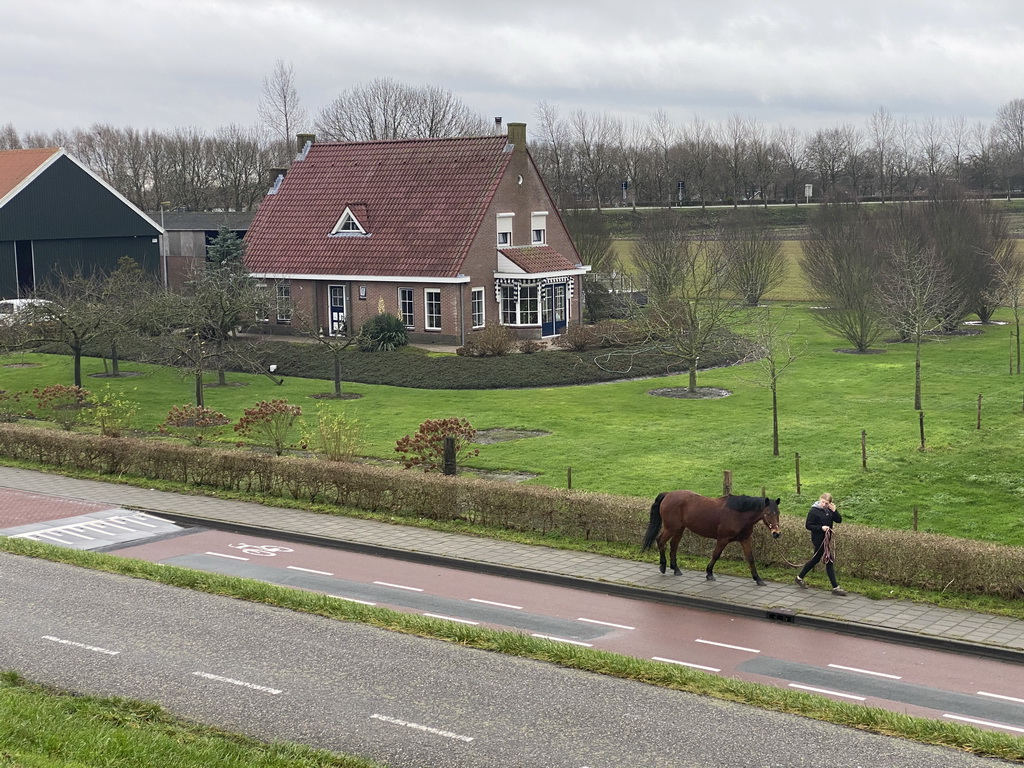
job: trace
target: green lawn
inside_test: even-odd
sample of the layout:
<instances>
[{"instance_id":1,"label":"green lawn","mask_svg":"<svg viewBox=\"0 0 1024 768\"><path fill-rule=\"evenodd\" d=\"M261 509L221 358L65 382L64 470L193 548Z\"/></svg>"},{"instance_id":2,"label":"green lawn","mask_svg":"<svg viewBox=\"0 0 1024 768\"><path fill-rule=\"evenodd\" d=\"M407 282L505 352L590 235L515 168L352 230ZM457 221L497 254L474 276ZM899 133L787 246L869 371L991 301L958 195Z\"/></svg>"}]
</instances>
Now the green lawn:
<instances>
[{"instance_id":1,"label":"green lawn","mask_svg":"<svg viewBox=\"0 0 1024 768\"><path fill-rule=\"evenodd\" d=\"M364 425L363 455L393 459L395 442L427 418L466 417L477 430L502 427L544 431L548 435L483 446L469 464L475 468L535 473L537 483L563 487L570 466L574 488L649 498L666 489L687 488L710 495L721 493L723 470L732 470L734 492L782 496L784 513L801 516L820 491L832 491L849 520L884 527L909 528L916 505L922 531L1024 545L1020 505L1024 490L1019 450L1024 432L1023 377L1008 374L1011 326L989 325L979 335L940 338L925 345L923 362L926 451L920 452L918 414L913 408L913 347L888 343L881 354L855 355L834 352L847 344L824 333L806 306L793 306L786 322L805 346L779 384L781 456L772 456L770 392L757 383L759 368L753 363L700 372L699 386L725 388L732 395L718 399L692 400L650 396L649 389L685 385L685 375L580 387L487 391L422 390L346 383L345 391L362 395L359 400L325 401L309 397L326 389L324 381L292 379L277 387L264 377L230 374L231 387L207 389L207 404L237 420L243 408L261 399L284 397L313 415L318 407L341 410ZM153 431L172 405L189 402L191 383L166 369L130 363L143 376L119 379L87 379L87 386L117 388L140 403L140 428ZM37 362L40 368L1 368L2 387L15 392L54 382L70 382L70 359L61 356L17 355L1 358L6 363ZM861 430L867 434L868 468L861 468ZM976 429L978 394L984 395L982 430ZM795 454L800 453L801 495L796 495ZM99 360L87 359L86 374L103 370ZM221 439L234 443L231 431Z\"/></svg>"}]
</instances>

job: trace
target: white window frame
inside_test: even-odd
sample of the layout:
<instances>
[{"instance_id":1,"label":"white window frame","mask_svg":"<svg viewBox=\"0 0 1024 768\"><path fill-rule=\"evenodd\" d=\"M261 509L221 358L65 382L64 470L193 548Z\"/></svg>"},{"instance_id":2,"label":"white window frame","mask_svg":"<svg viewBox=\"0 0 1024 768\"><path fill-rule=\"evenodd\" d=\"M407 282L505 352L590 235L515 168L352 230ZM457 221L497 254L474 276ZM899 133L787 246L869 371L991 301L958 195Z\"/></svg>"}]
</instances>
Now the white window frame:
<instances>
[{"instance_id":1,"label":"white window frame","mask_svg":"<svg viewBox=\"0 0 1024 768\"><path fill-rule=\"evenodd\" d=\"M485 288L481 287L471 289L471 322L474 329L485 327Z\"/></svg>"},{"instance_id":2,"label":"white window frame","mask_svg":"<svg viewBox=\"0 0 1024 768\"><path fill-rule=\"evenodd\" d=\"M547 245L546 234L546 221L548 214L546 211L531 212L531 244L536 245Z\"/></svg>"},{"instance_id":3,"label":"white window frame","mask_svg":"<svg viewBox=\"0 0 1024 768\"><path fill-rule=\"evenodd\" d=\"M424 329L428 331L442 331L442 313L441 290L434 288L426 288L424 291ZM431 311L433 306L436 306L436 312Z\"/></svg>"},{"instance_id":4,"label":"white window frame","mask_svg":"<svg viewBox=\"0 0 1024 768\"><path fill-rule=\"evenodd\" d=\"M399 287L399 303L400 315L406 328L415 328L415 313L414 288L408 287Z\"/></svg>"},{"instance_id":5,"label":"white window frame","mask_svg":"<svg viewBox=\"0 0 1024 768\"><path fill-rule=\"evenodd\" d=\"M294 308L292 302L290 281L279 281L276 285L276 313L278 322L291 323Z\"/></svg>"},{"instance_id":6,"label":"white window frame","mask_svg":"<svg viewBox=\"0 0 1024 768\"><path fill-rule=\"evenodd\" d=\"M496 241L498 246L503 247L511 247L513 244L513 225L514 213L499 213L497 216L497 236Z\"/></svg>"},{"instance_id":7,"label":"white window frame","mask_svg":"<svg viewBox=\"0 0 1024 768\"><path fill-rule=\"evenodd\" d=\"M540 283L524 283L519 285L518 290L512 285L501 285L501 321L502 325L533 327L541 324L540 303ZM510 297L513 293L517 296L514 300ZM533 295L524 297L524 293L530 293Z\"/></svg>"},{"instance_id":8,"label":"white window frame","mask_svg":"<svg viewBox=\"0 0 1024 768\"><path fill-rule=\"evenodd\" d=\"M368 236L368 234L350 207L346 208L332 230L328 235L332 237L357 236Z\"/></svg>"}]
</instances>

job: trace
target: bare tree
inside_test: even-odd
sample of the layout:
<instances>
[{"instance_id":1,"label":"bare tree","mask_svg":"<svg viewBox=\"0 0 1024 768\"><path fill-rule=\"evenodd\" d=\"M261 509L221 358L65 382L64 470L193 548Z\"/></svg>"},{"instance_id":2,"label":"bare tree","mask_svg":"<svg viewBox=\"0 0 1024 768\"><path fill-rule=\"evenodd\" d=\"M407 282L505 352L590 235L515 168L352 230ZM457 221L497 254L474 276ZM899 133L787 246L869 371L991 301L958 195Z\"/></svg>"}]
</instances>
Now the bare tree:
<instances>
[{"instance_id":1,"label":"bare tree","mask_svg":"<svg viewBox=\"0 0 1024 768\"><path fill-rule=\"evenodd\" d=\"M584 300L590 321L595 322L611 312L610 304L613 297L600 279L615 271L618 266L618 258L614 249L614 243L603 214L584 209L571 209L564 214L564 221L583 263L592 266L591 272L583 277Z\"/></svg>"},{"instance_id":2,"label":"bare tree","mask_svg":"<svg viewBox=\"0 0 1024 768\"><path fill-rule=\"evenodd\" d=\"M922 345L926 335L941 327L941 315L953 278L945 264L937 257L926 219L920 209L904 204L890 212L881 226L879 241L887 255L878 289L879 300L888 324L903 341L914 342L915 348L914 407L917 411L922 408L921 379Z\"/></svg>"},{"instance_id":3,"label":"bare tree","mask_svg":"<svg viewBox=\"0 0 1024 768\"><path fill-rule=\"evenodd\" d=\"M281 164L290 160L295 135L305 130L309 120L308 115L300 100L295 84L295 76L292 64L278 58L272 74L263 78L257 112L262 125L273 138L274 162Z\"/></svg>"},{"instance_id":4,"label":"bare tree","mask_svg":"<svg viewBox=\"0 0 1024 768\"><path fill-rule=\"evenodd\" d=\"M1022 304L1024 300L1024 254L1018 252L1016 240L1010 240L1008 248L995 257L997 280L1002 301L1009 307L1012 313L1014 325L1013 340L1014 348L1011 352L1011 373L1021 374L1021 326Z\"/></svg>"},{"instance_id":5,"label":"bare tree","mask_svg":"<svg viewBox=\"0 0 1024 768\"><path fill-rule=\"evenodd\" d=\"M582 110L576 110L570 115L569 122L573 144L585 182L594 195L598 212L602 211L602 187L612 172L614 165L614 152L617 146L616 138L621 134L621 126L618 120L605 113L591 115Z\"/></svg>"},{"instance_id":6,"label":"bare tree","mask_svg":"<svg viewBox=\"0 0 1024 768\"><path fill-rule=\"evenodd\" d=\"M702 208L706 207L709 190L713 176L713 161L717 151L714 128L696 115L693 121L684 128L684 165L690 196L695 192L701 203Z\"/></svg>"},{"instance_id":7,"label":"bare tree","mask_svg":"<svg viewBox=\"0 0 1024 768\"><path fill-rule=\"evenodd\" d=\"M826 304L814 316L830 331L849 341L858 352L866 352L879 337L883 328L881 311L877 299L877 288L883 257L874 241L866 214L858 203L831 203L823 204L810 219L808 240L803 244L804 254L800 263L806 277L821 302Z\"/></svg>"},{"instance_id":8,"label":"bare tree","mask_svg":"<svg viewBox=\"0 0 1024 768\"><path fill-rule=\"evenodd\" d=\"M769 221L764 216L752 211L733 211L723 222L720 236L727 270L726 285L749 306L756 306L764 295L780 285L786 277L786 262L783 254L782 245Z\"/></svg>"},{"instance_id":9,"label":"bare tree","mask_svg":"<svg viewBox=\"0 0 1024 768\"><path fill-rule=\"evenodd\" d=\"M386 78L378 78L369 83L358 85L344 92L319 112L314 126L317 134L330 141L359 141L410 138L451 137L479 134L485 131L485 121L449 91L433 86L417 88Z\"/></svg>"},{"instance_id":10,"label":"bare tree","mask_svg":"<svg viewBox=\"0 0 1024 768\"><path fill-rule=\"evenodd\" d=\"M767 208L769 201L769 191L774 185L781 163L781 149L775 144L775 135L770 135L759 121L753 120L750 123L749 143L748 147L750 176L756 187L755 191L760 195L763 206Z\"/></svg>"},{"instance_id":11,"label":"bare tree","mask_svg":"<svg viewBox=\"0 0 1024 768\"><path fill-rule=\"evenodd\" d=\"M0 150L22 149L22 143L14 126L11 122L0 126Z\"/></svg>"},{"instance_id":12,"label":"bare tree","mask_svg":"<svg viewBox=\"0 0 1024 768\"><path fill-rule=\"evenodd\" d=\"M745 197L744 192L749 172L750 148L752 133L752 120L735 114L730 116L727 122L721 129L719 136L719 149L721 159L726 170L733 207L736 208L740 199Z\"/></svg>"},{"instance_id":13,"label":"bare tree","mask_svg":"<svg viewBox=\"0 0 1024 768\"><path fill-rule=\"evenodd\" d=\"M1016 98L998 108L995 120L994 127L1009 150L1010 172L1015 175L1024 173L1024 98ZM1006 189L1010 190L1010 184Z\"/></svg>"},{"instance_id":14,"label":"bare tree","mask_svg":"<svg viewBox=\"0 0 1024 768\"><path fill-rule=\"evenodd\" d=\"M794 340L796 329L786 330L787 322L785 310L776 314L770 306L756 308L751 318L753 329L753 348L752 355L761 374L756 383L769 389L771 393L773 436L773 456L779 456L779 423L778 390L779 380L792 363L798 359L800 350L795 347Z\"/></svg>"},{"instance_id":15,"label":"bare tree","mask_svg":"<svg viewBox=\"0 0 1024 768\"><path fill-rule=\"evenodd\" d=\"M784 197L792 196L795 206L799 205L799 197L803 190L808 177L805 161L805 147L803 135L793 126L786 127L781 125L774 128L772 140L778 152L779 171L785 175L785 186Z\"/></svg>"},{"instance_id":16,"label":"bare tree","mask_svg":"<svg viewBox=\"0 0 1024 768\"><path fill-rule=\"evenodd\" d=\"M102 336L106 329L107 310L102 301L103 276L97 273L87 274L77 271L70 274L61 274L50 280L40 289L37 295L51 303L35 309L39 322L33 324L40 333L40 340L54 342L67 347L73 357L73 384L82 387L82 359L87 345Z\"/></svg>"},{"instance_id":17,"label":"bare tree","mask_svg":"<svg viewBox=\"0 0 1024 768\"><path fill-rule=\"evenodd\" d=\"M533 156L545 178L559 208L564 208L568 203L570 189L572 152L567 123L560 116L558 107L542 101L537 106L534 113L539 127L534 131Z\"/></svg>"},{"instance_id":18,"label":"bare tree","mask_svg":"<svg viewBox=\"0 0 1024 768\"><path fill-rule=\"evenodd\" d=\"M683 279L689 247L687 240L688 236L681 214L671 211L656 211L644 217L639 238L634 246L633 261L634 267L647 284L649 301L653 304L666 304Z\"/></svg>"},{"instance_id":19,"label":"bare tree","mask_svg":"<svg viewBox=\"0 0 1024 768\"><path fill-rule=\"evenodd\" d=\"M881 106L870 117L868 123L868 130L878 184L881 201L884 204L891 185L893 159L892 158L896 130L895 121L890 112Z\"/></svg>"},{"instance_id":20,"label":"bare tree","mask_svg":"<svg viewBox=\"0 0 1024 768\"><path fill-rule=\"evenodd\" d=\"M646 238L659 241L659 272L654 276L661 281L673 280L672 284L660 286L657 294L652 290L649 303L635 319L636 326L645 338L642 351L678 360L688 371L688 392L697 392L697 372L700 360L713 350L721 350L735 341L727 331L736 310L728 298L725 282L726 268L723 252L713 227L707 225L688 236L678 226L679 216L666 212L653 217L656 221L654 226L666 230L662 232L652 229L645 232Z\"/></svg>"},{"instance_id":21,"label":"bare tree","mask_svg":"<svg viewBox=\"0 0 1024 768\"><path fill-rule=\"evenodd\" d=\"M217 207L227 210L240 211L252 210L264 196L264 169L273 165L271 154L264 149L255 130L233 125L218 130L211 142L212 164L212 199Z\"/></svg>"}]
</instances>

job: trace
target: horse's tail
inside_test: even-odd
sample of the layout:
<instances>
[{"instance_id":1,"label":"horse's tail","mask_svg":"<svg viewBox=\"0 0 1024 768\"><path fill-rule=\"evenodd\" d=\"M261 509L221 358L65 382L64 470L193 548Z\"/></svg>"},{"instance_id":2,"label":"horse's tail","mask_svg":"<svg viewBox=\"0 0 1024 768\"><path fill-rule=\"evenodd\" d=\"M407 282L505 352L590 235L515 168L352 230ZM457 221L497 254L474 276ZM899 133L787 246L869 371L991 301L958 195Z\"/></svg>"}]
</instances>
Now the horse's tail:
<instances>
[{"instance_id":1,"label":"horse's tail","mask_svg":"<svg viewBox=\"0 0 1024 768\"><path fill-rule=\"evenodd\" d=\"M650 517L650 521L641 548L641 552L647 551L654 543L662 527L662 519L660 511L660 504L667 493L663 492L658 495L651 506Z\"/></svg>"}]
</instances>

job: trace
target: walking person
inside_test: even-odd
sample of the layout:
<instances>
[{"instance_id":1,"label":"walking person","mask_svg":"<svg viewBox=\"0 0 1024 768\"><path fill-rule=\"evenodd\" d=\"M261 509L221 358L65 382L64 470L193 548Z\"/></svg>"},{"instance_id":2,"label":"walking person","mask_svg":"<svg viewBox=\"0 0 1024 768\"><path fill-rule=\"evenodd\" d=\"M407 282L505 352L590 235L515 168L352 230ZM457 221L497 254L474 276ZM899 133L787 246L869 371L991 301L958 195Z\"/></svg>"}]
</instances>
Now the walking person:
<instances>
[{"instance_id":1,"label":"walking person","mask_svg":"<svg viewBox=\"0 0 1024 768\"><path fill-rule=\"evenodd\" d=\"M810 532L814 554L804 565L795 580L797 585L803 588L807 587L804 578L820 561L824 561L826 573L832 586L833 594L843 596L847 594L838 584L834 568L834 552L832 538L834 524L842 522L842 518L836 507L831 494L826 492L811 507L806 520L805 526Z\"/></svg>"}]
</instances>

